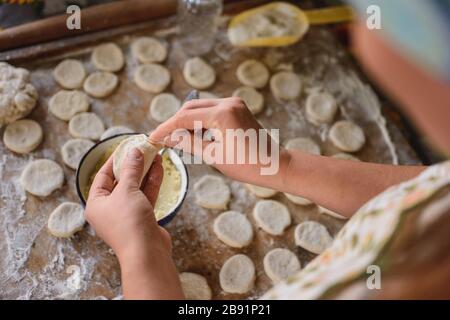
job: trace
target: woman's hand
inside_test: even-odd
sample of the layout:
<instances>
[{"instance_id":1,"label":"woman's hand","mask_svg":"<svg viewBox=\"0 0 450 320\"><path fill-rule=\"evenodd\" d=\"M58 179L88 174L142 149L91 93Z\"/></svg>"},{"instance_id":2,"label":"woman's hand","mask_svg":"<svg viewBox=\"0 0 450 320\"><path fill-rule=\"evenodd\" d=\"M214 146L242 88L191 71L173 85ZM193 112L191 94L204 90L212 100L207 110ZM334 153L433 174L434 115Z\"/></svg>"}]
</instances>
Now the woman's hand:
<instances>
[{"instance_id":1,"label":"woman's hand","mask_svg":"<svg viewBox=\"0 0 450 320\"><path fill-rule=\"evenodd\" d=\"M320 156L309 154L296 150L286 150L275 144L271 144L272 148L257 141L258 148L268 148L271 154L276 158L275 152L278 151L279 168L274 175L261 175L261 168L265 166L259 162L255 164L212 164L221 172L233 179L269 188L307 198L319 205L345 216L350 216L364 203L390 186L412 178L421 171L423 167L403 167L335 159L331 157ZM246 107L242 100L236 97L223 99L205 99L189 101L170 119L158 127L150 136L154 141L164 141L168 146L180 145L170 137L179 129L194 130L195 121L201 121L203 129L217 129L223 137L227 129L260 130L262 128ZM212 142L203 141L199 148L194 148L194 154L198 155L203 152L204 159L209 160L205 154ZM247 150L251 150L251 145L246 141L233 147ZM223 145L223 153L238 150L227 147L228 140ZM181 148L185 151L190 152L189 147L182 144ZM246 161L252 153L247 151L246 156ZM194 140L194 133L190 132L191 140Z\"/></svg>"},{"instance_id":2,"label":"woman's hand","mask_svg":"<svg viewBox=\"0 0 450 320\"><path fill-rule=\"evenodd\" d=\"M272 188L279 188L283 183L283 173L288 163L288 153L280 149L278 145L262 127L253 116L240 98L232 97L223 99L210 99L192 100L184 104L182 108L171 118L157 127L150 137L153 141L160 141L171 147L176 146L186 152L202 157L203 161L212 165L224 174L236 180ZM206 141L200 137L196 137L200 144L195 144L195 136L203 132L193 132L198 128L194 122L201 122L201 129L211 131L215 141ZM255 135L252 141L247 137L239 141L238 138L227 139L227 133ZM179 129L189 129L189 139L184 139L183 143L176 139ZM265 160L261 156L261 152L266 154ZM214 146L216 152L210 152Z\"/></svg>"},{"instance_id":3,"label":"woman's hand","mask_svg":"<svg viewBox=\"0 0 450 320\"><path fill-rule=\"evenodd\" d=\"M163 170L160 156L157 156L141 187L140 182L144 165L143 154L137 149L132 149L128 155L122 166L119 183L115 186L115 182L112 167L112 156L102 167L97 174L91 187L85 213L86 218L97 234L113 249L119 260L121 268L123 291L125 298L134 299L168 299L183 298L177 273L171 257L171 241L168 232L159 226L155 218L153 208L157 198L163 175Z\"/></svg>"}]
</instances>

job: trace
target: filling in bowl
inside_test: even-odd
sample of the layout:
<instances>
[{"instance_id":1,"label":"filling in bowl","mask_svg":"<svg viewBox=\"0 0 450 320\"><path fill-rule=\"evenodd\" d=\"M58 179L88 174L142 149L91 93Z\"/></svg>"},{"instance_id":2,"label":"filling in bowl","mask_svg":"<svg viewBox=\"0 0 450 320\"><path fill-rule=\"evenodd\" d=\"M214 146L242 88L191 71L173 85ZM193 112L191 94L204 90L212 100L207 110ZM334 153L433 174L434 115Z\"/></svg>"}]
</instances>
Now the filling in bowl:
<instances>
[{"instance_id":1,"label":"filling in bowl","mask_svg":"<svg viewBox=\"0 0 450 320\"><path fill-rule=\"evenodd\" d=\"M168 152L162 152L163 179L160 188L158 197L155 205L154 212L156 220L160 220L169 214L174 208L178 202L180 196L181 184L181 174L171 159ZM83 195L86 200L88 197L89 191L96 174L118 146L121 141L111 145L97 163L93 171L89 177L88 183L83 191Z\"/></svg>"}]
</instances>

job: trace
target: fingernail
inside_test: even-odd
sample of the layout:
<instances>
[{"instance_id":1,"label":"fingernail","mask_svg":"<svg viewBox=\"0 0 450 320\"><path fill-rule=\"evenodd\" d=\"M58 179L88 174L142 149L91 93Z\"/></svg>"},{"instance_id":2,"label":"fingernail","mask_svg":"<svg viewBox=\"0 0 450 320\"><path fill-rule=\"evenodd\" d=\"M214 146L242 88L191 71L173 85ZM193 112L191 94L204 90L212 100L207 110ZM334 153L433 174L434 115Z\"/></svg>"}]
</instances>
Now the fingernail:
<instances>
[{"instance_id":1,"label":"fingernail","mask_svg":"<svg viewBox=\"0 0 450 320\"><path fill-rule=\"evenodd\" d=\"M134 148L130 150L129 149L128 155L127 153L128 158L135 160L140 160L142 157L142 153L138 148Z\"/></svg>"}]
</instances>

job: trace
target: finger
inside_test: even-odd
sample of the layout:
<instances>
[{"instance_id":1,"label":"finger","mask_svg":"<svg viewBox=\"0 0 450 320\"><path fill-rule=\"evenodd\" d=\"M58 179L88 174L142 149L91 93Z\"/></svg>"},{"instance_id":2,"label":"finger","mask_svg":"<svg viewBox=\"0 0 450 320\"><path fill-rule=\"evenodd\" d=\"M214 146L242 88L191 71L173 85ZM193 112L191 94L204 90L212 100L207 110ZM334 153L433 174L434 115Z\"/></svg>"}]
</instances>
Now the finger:
<instances>
[{"instance_id":1,"label":"finger","mask_svg":"<svg viewBox=\"0 0 450 320\"><path fill-rule=\"evenodd\" d=\"M89 198L102 196L106 196L110 194L114 188L113 160L111 155L106 162L100 169L94 178L93 182L91 186L89 194Z\"/></svg>"},{"instance_id":2,"label":"finger","mask_svg":"<svg viewBox=\"0 0 450 320\"><path fill-rule=\"evenodd\" d=\"M154 208L156 203L163 177L162 157L159 155L157 155L147 175L147 179L144 185L143 190L144 193L152 205Z\"/></svg>"},{"instance_id":3,"label":"finger","mask_svg":"<svg viewBox=\"0 0 450 320\"><path fill-rule=\"evenodd\" d=\"M178 129L194 130L194 121L201 121L203 127L207 127L209 125L209 121L213 108L200 108L198 109L188 109L181 112L177 112L174 116L170 118L166 121L158 126L150 135L150 139L154 141L164 141L165 137L170 135L173 132Z\"/></svg>"},{"instance_id":4,"label":"finger","mask_svg":"<svg viewBox=\"0 0 450 320\"><path fill-rule=\"evenodd\" d=\"M129 150L127 156L123 161L120 170L120 180L118 184L119 187L124 187L130 190L138 190L140 186L142 179L144 164L144 157L141 151L136 148L132 148L134 149Z\"/></svg>"},{"instance_id":5,"label":"finger","mask_svg":"<svg viewBox=\"0 0 450 320\"><path fill-rule=\"evenodd\" d=\"M204 154L205 148L209 145L216 142L202 140L202 137L195 137L195 133L191 132L187 132L180 141L171 140L166 138L166 145L171 148L175 148L181 150L186 153L199 157L203 159L205 163L212 164L212 156L208 154Z\"/></svg>"}]
</instances>

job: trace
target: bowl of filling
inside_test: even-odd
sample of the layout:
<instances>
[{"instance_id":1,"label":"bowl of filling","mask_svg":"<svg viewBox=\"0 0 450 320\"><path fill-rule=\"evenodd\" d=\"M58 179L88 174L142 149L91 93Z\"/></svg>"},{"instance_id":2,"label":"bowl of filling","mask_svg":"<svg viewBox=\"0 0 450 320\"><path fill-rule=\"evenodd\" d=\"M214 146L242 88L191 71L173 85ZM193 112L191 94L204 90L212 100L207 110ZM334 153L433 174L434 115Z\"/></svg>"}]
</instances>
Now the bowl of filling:
<instances>
[{"instance_id":1,"label":"bowl of filling","mask_svg":"<svg viewBox=\"0 0 450 320\"><path fill-rule=\"evenodd\" d=\"M158 152L162 157L163 177L158 196L154 209L155 217L159 225L163 226L173 219L180 209L186 197L188 186L188 175L186 167L181 158L176 151L168 148L163 148ZM121 142L132 137L143 136L143 135L132 133L127 133L113 136L101 141L96 144L84 155L79 164L76 174L76 185L78 196L85 207L88 197L89 191L95 176L103 165L114 152Z\"/></svg>"}]
</instances>

